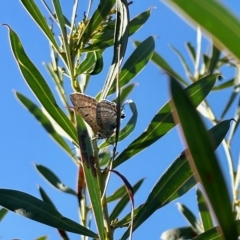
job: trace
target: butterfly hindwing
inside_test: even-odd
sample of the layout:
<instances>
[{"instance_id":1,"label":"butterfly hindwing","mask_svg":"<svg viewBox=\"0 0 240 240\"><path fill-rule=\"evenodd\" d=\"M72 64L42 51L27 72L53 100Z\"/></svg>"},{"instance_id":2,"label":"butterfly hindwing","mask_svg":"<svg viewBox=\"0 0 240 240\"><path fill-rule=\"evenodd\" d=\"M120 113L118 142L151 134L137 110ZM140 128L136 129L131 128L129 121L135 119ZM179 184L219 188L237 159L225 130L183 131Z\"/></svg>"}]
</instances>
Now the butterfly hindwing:
<instances>
[{"instance_id":1,"label":"butterfly hindwing","mask_svg":"<svg viewBox=\"0 0 240 240\"><path fill-rule=\"evenodd\" d=\"M102 131L100 132L102 136L107 138L111 136L114 132L117 124L117 111L116 104L107 100L101 100L97 105L97 111L96 115L97 117L97 123L99 127L100 127Z\"/></svg>"}]
</instances>

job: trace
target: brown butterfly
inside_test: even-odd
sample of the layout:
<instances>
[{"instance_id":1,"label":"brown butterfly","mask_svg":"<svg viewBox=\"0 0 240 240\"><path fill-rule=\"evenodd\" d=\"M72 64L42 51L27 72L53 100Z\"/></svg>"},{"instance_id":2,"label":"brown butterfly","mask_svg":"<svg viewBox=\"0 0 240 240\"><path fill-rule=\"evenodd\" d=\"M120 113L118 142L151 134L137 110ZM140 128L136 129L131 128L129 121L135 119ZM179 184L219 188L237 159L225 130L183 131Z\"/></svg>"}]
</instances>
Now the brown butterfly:
<instances>
[{"instance_id":1,"label":"brown butterfly","mask_svg":"<svg viewBox=\"0 0 240 240\"><path fill-rule=\"evenodd\" d=\"M89 96L81 93L72 93L71 95L70 93L70 98L74 107L83 119L85 120L95 133L98 133L100 138L108 138L114 133L117 126L117 107L116 103L109 101L105 99L98 102L97 100L92 97ZM121 118L124 118L125 116L123 109L121 107Z\"/></svg>"}]
</instances>

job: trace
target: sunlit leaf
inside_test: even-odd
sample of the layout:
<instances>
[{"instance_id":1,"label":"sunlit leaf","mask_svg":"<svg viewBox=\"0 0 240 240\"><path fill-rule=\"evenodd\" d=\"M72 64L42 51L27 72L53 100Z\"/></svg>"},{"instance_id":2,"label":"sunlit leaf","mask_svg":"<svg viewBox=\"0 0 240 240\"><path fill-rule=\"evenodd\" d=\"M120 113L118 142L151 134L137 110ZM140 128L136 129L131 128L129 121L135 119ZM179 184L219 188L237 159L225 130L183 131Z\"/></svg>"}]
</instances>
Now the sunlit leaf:
<instances>
[{"instance_id":1,"label":"sunlit leaf","mask_svg":"<svg viewBox=\"0 0 240 240\"><path fill-rule=\"evenodd\" d=\"M208 202L207 202L205 197L203 193L202 193L200 189L197 189L197 199L199 211L201 217L202 223L202 225L204 229L204 231L206 231L214 227L213 220L209 206Z\"/></svg>"},{"instance_id":2,"label":"sunlit leaf","mask_svg":"<svg viewBox=\"0 0 240 240\"><path fill-rule=\"evenodd\" d=\"M186 152L189 163L197 181L200 181L205 190L212 207L214 211L219 224L219 228L222 232L226 239L237 239L237 231L235 226L233 213L229 195L226 184L217 159L214 153L213 145L207 133L200 117L191 101L187 96L180 85L175 79L171 79L170 83L174 109L173 113L176 123L180 123L181 128L188 148Z\"/></svg>"},{"instance_id":3,"label":"sunlit leaf","mask_svg":"<svg viewBox=\"0 0 240 240\"><path fill-rule=\"evenodd\" d=\"M14 190L0 189L0 205L18 214L28 218L35 221L51 226L55 228L79 234L88 236L94 238L99 237L95 233L75 222L61 215L57 210L47 203L36 198L26 193Z\"/></svg>"},{"instance_id":4,"label":"sunlit leaf","mask_svg":"<svg viewBox=\"0 0 240 240\"><path fill-rule=\"evenodd\" d=\"M45 80L41 74L31 61L26 54L20 41L17 35L13 30L9 28L9 33L10 41L13 53L17 63L24 78L26 82L35 95L38 100L46 110L49 114L56 122L69 136L73 141L77 142L77 136L75 128L71 122L62 110L58 105L50 89Z\"/></svg>"},{"instance_id":5,"label":"sunlit leaf","mask_svg":"<svg viewBox=\"0 0 240 240\"><path fill-rule=\"evenodd\" d=\"M114 53L112 63L108 73L108 75L104 84L100 99L105 99L108 95L109 91L113 84L116 76L119 71L119 67L124 57L127 45L129 33L129 13L128 4L126 0L117 0L116 3L116 9L117 13L116 20L116 24L114 38Z\"/></svg>"},{"instance_id":6,"label":"sunlit leaf","mask_svg":"<svg viewBox=\"0 0 240 240\"><path fill-rule=\"evenodd\" d=\"M64 140L54 128L51 122L46 116L40 108L29 99L20 93L19 92L15 92L16 96L19 100L27 109L35 118L44 128L57 143L71 156L72 156L72 151Z\"/></svg>"},{"instance_id":7,"label":"sunlit leaf","mask_svg":"<svg viewBox=\"0 0 240 240\"><path fill-rule=\"evenodd\" d=\"M58 53L58 46L53 34L50 29L46 21L45 17L44 17L39 9L33 0L20 0L23 5L31 16L39 26L44 33L55 48L55 49Z\"/></svg>"},{"instance_id":8,"label":"sunlit leaf","mask_svg":"<svg viewBox=\"0 0 240 240\"><path fill-rule=\"evenodd\" d=\"M75 191L61 182L59 178L49 169L46 167L42 165L35 164L36 169L37 169L46 180L56 188L61 191L67 193L71 194L76 196L77 195Z\"/></svg>"},{"instance_id":9,"label":"sunlit leaf","mask_svg":"<svg viewBox=\"0 0 240 240\"><path fill-rule=\"evenodd\" d=\"M147 129L137 138L121 153L119 155L113 163L113 167L116 167L122 163L146 148L158 140L162 137L175 126L171 113L171 109L168 101L168 103L163 106L154 117L151 121ZM217 74L213 74L203 78L194 83L188 87L184 90L188 95L194 103L195 106L199 105L205 98L214 86L216 80Z\"/></svg>"},{"instance_id":10,"label":"sunlit leaf","mask_svg":"<svg viewBox=\"0 0 240 240\"><path fill-rule=\"evenodd\" d=\"M192 0L187 5L185 0L174 0L170 1L161 1L175 9L176 9L189 18L194 22L199 25L207 31L212 37L215 45L220 49L228 50L238 59L240 59L240 49L238 46L240 39L240 20L229 10L220 1L198 0Z\"/></svg>"}]
</instances>

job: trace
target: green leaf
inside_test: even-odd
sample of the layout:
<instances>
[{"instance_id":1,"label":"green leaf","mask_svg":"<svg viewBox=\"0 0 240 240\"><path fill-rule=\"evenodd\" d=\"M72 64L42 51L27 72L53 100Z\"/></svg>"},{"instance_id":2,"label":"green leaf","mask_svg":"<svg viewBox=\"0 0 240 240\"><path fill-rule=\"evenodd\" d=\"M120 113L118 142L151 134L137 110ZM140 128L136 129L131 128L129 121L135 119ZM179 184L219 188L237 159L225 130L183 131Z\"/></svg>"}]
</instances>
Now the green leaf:
<instances>
[{"instance_id":1,"label":"green leaf","mask_svg":"<svg viewBox=\"0 0 240 240\"><path fill-rule=\"evenodd\" d=\"M148 19L149 19L150 15L152 9L150 7L150 9L141 13L131 20L129 24L130 25L129 30L129 36L130 36L136 32L145 24Z\"/></svg>"},{"instance_id":2,"label":"green leaf","mask_svg":"<svg viewBox=\"0 0 240 240\"><path fill-rule=\"evenodd\" d=\"M84 44L88 42L90 37L93 33L107 17L109 14L115 3L115 0L100 0L100 2L97 9L94 13L89 22L85 30L83 36L84 40Z\"/></svg>"},{"instance_id":3,"label":"green leaf","mask_svg":"<svg viewBox=\"0 0 240 240\"><path fill-rule=\"evenodd\" d=\"M7 209L3 208L1 208L0 211L0 223L6 215L8 211Z\"/></svg>"},{"instance_id":4,"label":"green leaf","mask_svg":"<svg viewBox=\"0 0 240 240\"><path fill-rule=\"evenodd\" d=\"M109 47L111 47L114 43L113 39L114 37L114 32L113 28L108 29L104 28L104 31L93 35L91 38L94 39L94 43L82 49L81 48L81 52L88 52L93 51L104 50ZM139 30L141 27L148 19L149 18L151 9L141 13L130 21L129 24L129 36L130 36Z\"/></svg>"},{"instance_id":5,"label":"green leaf","mask_svg":"<svg viewBox=\"0 0 240 240\"><path fill-rule=\"evenodd\" d=\"M55 209L57 210L57 209L53 203L50 198L47 194L43 189L44 188L39 187L39 191L42 198L44 202L48 203L50 205ZM58 229L58 231L60 235L63 238L61 239L67 240L69 239L66 232L61 229Z\"/></svg>"},{"instance_id":6,"label":"green leaf","mask_svg":"<svg viewBox=\"0 0 240 240\"><path fill-rule=\"evenodd\" d=\"M198 206L201 218L204 231L206 231L214 227L213 220L211 214L211 212L209 208L208 203L205 198L204 194L202 193L200 189L197 189L197 198Z\"/></svg>"},{"instance_id":7,"label":"green leaf","mask_svg":"<svg viewBox=\"0 0 240 240\"><path fill-rule=\"evenodd\" d=\"M240 83L240 69L238 69L238 74L234 81L234 92L233 90L229 98L223 111L221 115L221 119L223 118L232 105L232 104L236 98L238 95L239 97L239 91L240 91L239 87Z\"/></svg>"},{"instance_id":8,"label":"green leaf","mask_svg":"<svg viewBox=\"0 0 240 240\"><path fill-rule=\"evenodd\" d=\"M71 194L75 196L77 196L76 192L72 189L61 182L59 178L49 169L46 167L42 165L35 164L36 169L37 169L42 176L51 184L56 188L61 191L66 193Z\"/></svg>"},{"instance_id":9,"label":"green leaf","mask_svg":"<svg viewBox=\"0 0 240 240\"><path fill-rule=\"evenodd\" d=\"M135 83L131 83L133 84L129 84L125 86L122 88L121 89L120 93L121 92L120 96L121 94L121 106L122 104L124 108L124 105L128 102L125 102L128 96L133 90L136 85ZM113 102L117 103L117 99L114 99Z\"/></svg>"},{"instance_id":10,"label":"green leaf","mask_svg":"<svg viewBox=\"0 0 240 240\"><path fill-rule=\"evenodd\" d=\"M196 236L196 232L191 228L193 227L181 227L179 228L171 229L163 232L161 235L160 239L163 240L173 240L188 239L192 239Z\"/></svg>"},{"instance_id":11,"label":"green leaf","mask_svg":"<svg viewBox=\"0 0 240 240\"><path fill-rule=\"evenodd\" d=\"M55 55L53 51L53 49L51 49L51 58L52 62L48 63L43 62L43 64L49 74L54 82L56 86L56 90L60 99L61 102L66 106L67 106L67 96L66 98L63 82L63 72L56 70L57 68L57 62L56 64L57 59L55 59ZM68 112L72 112L69 110L68 108Z\"/></svg>"},{"instance_id":12,"label":"green leaf","mask_svg":"<svg viewBox=\"0 0 240 240\"><path fill-rule=\"evenodd\" d=\"M48 238L48 236L44 236L36 238L36 240L47 240Z\"/></svg>"},{"instance_id":13,"label":"green leaf","mask_svg":"<svg viewBox=\"0 0 240 240\"><path fill-rule=\"evenodd\" d=\"M116 23L114 37L114 53L112 63L108 73L108 75L104 84L100 99L104 99L108 96L109 90L110 90L119 71L119 67L124 57L127 45L129 33L129 15L128 2L125 0L116 0L116 9L117 13L116 18Z\"/></svg>"},{"instance_id":14,"label":"green leaf","mask_svg":"<svg viewBox=\"0 0 240 240\"><path fill-rule=\"evenodd\" d=\"M212 74L217 67L217 65L219 61L220 55L221 57L221 52L216 46L212 45L212 54L208 68L208 74Z\"/></svg>"},{"instance_id":15,"label":"green leaf","mask_svg":"<svg viewBox=\"0 0 240 240\"><path fill-rule=\"evenodd\" d=\"M215 45L220 49L229 50L238 60L240 57L240 49L238 45L240 41L240 20L229 10L222 3L218 1L200 0L193 0L187 4L185 0L173 0L171 1L166 1L165 3L179 11L183 13L194 22L199 25L207 31L212 37Z\"/></svg>"},{"instance_id":16,"label":"green leaf","mask_svg":"<svg viewBox=\"0 0 240 240\"><path fill-rule=\"evenodd\" d=\"M73 80L73 66L71 54L70 49L71 48L69 44L68 36L67 35L67 31L65 25L65 21L64 16L62 12L61 5L59 0L52 0L54 8L59 25L61 34L61 38L63 42L63 48L65 52L67 61L66 67L68 68L69 74L71 76L71 80Z\"/></svg>"},{"instance_id":17,"label":"green leaf","mask_svg":"<svg viewBox=\"0 0 240 240\"><path fill-rule=\"evenodd\" d=\"M237 231L234 220L230 199L225 181L216 157L214 153L213 145L207 133L200 117L195 109L195 107L182 88L176 80L171 79L171 90L174 106L173 115L177 124L179 122L188 148L187 153L188 160L192 170L195 174L196 179L200 181L205 190L212 207L215 213L219 226L220 231L221 231L226 239L237 239Z\"/></svg>"},{"instance_id":18,"label":"green leaf","mask_svg":"<svg viewBox=\"0 0 240 240\"><path fill-rule=\"evenodd\" d=\"M218 227L215 227L205 232L194 238L194 240L207 240L205 239L211 240L209 239L214 240L222 240L223 238L222 234L218 232ZM235 222L237 227L238 233L240 236L240 220L236 220Z\"/></svg>"},{"instance_id":19,"label":"green leaf","mask_svg":"<svg viewBox=\"0 0 240 240\"><path fill-rule=\"evenodd\" d=\"M175 77L177 79L185 85L187 85L187 82L171 68L171 67L164 59L161 55L156 52L154 52L151 59L153 63L154 63L168 74L171 76ZM138 46L139 43L137 42L134 43Z\"/></svg>"},{"instance_id":20,"label":"green leaf","mask_svg":"<svg viewBox=\"0 0 240 240\"><path fill-rule=\"evenodd\" d=\"M52 44L57 52L59 52L59 49L57 43L51 30L46 22L46 20L44 16L42 14L33 0L20 0L23 5L31 16L33 18L40 28L44 33Z\"/></svg>"},{"instance_id":21,"label":"green leaf","mask_svg":"<svg viewBox=\"0 0 240 240\"><path fill-rule=\"evenodd\" d=\"M51 226L55 228L60 229L71 232L87 236L94 238L98 238L98 235L88 229L69 219L61 215L57 210L47 203L36 198L30 195L20 191L4 189L0 189L0 205L16 213L35 221Z\"/></svg>"},{"instance_id":22,"label":"green leaf","mask_svg":"<svg viewBox=\"0 0 240 240\"><path fill-rule=\"evenodd\" d=\"M36 97L49 114L56 122L69 136L74 142L77 142L77 136L76 131L72 123L61 109L57 104L55 99L49 87L43 77L38 70L31 61L26 54L20 41L17 35L13 30L9 28L9 33L10 41L13 53L17 63L24 78L26 82L35 95Z\"/></svg>"},{"instance_id":23,"label":"green leaf","mask_svg":"<svg viewBox=\"0 0 240 240\"><path fill-rule=\"evenodd\" d=\"M171 47L172 48L179 58L185 70L186 75L191 79L192 76L189 66L188 66L186 61L183 56L180 52L181 51L179 51L174 47L170 45Z\"/></svg>"},{"instance_id":24,"label":"green leaf","mask_svg":"<svg viewBox=\"0 0 240 240\"><path fill-rule=\"evenodd\" d=\"M115 224L114 222L114 227L117 228L128 227L131 222L132 218L132 213L127 214L124 218L123 218L117 222ZM142 205L138 206L138 207L134 209L134 217L136 216L140 209L141 209Z\"/></svg>"},{"instance_id":25,"label":"green leaf","mask_svg":"<svg viewBox=\"0 0 240 240\"><path fill-rule=\"evenodd\" d=\"M234 79L231 79L227 81L214 87L213 90L220 90L228 88L233 86L234 82Z\"/></svg>"},{"instance_id":26,"label":"green leaf","mask_svg":"<svg viewBox=\"0 0 240 240\"><path fill-rule=\"evenodd\" d=\"M120 201L118 202L111 213L109 217L110 219L110 221L112 221L118 218L119 215L123 210L129 202L130 200L129 196L126 190L126 188L124 185L124 191L122 193ZM133 186L134 194L135 196L135 194L141 186L144 180L145 179L141 179ZM116 194L118 197L120 191L116 191L115 195ZM111 198L114 199L116 199L116 196L113 195ZM122 189L121 187L120 189Z\"/></svg>"},{"instance_id":27,"label":"green leaf","mask_svg":"<svg viewBox=\"0 0 240 240\"><path fill-rule=\"evenodd\" d=\"M162 207L186 193L188 191L197 183L194 177L185 155L184 151L171 165L166 171L159 179L151 191L145 203L139 210L134 220L133 230L135 230L145 221L157 210ZM209 135L212 139L212 142L215 142L215 148L217 148L222 141L226 135L230 127L231 120L225 120L209 130ZM126 239L128 235L128 229L123 235L122 239ZM125 222L129 220L130 213L124 219Z\"/></svg>"},{"instance_id":28,"label":"green leaf","mask_svg":"<svg viewBox=\"0 0 240 240\"><path fill-rule=\"evenodd\" d=\"M101 177L102 173L97 169L98 165L97 166L96 158L93 151L97 146L93 147L96 143L96 139L92 140L92 144L85 124L81 117L76 113L78 135L81 159L86 183L88 191L92 209L95 219L97 227L100 237L100 239L104 239L105 234L104 229L105 229L103 219L103 210L101 202L101 189L99 185L98 177Z\"/></svg>"},{"instance_id":29,"label":"green leaf","mask_svg":"<svg viewBox=\"0 0 240 240\"><path fill-rule=\"evenodd\" d=\"M82 49L81 50L82 53L89 52L97 51L101 50L105 50L106 48L111 47L114 43L113 39L108 39L105 41L97 42L86 47Z\"/></svg>"},{"instance_id":30,"label":"green leaf","mask_svg":"<svg viewBox=\"0 0 240 240\"><path fill-rule=\"evenodd\" d=\"M108 47L112 46L114 43L113 39L114 37L114 26L113 28L110 24L106 27L105 27L103 31L99 33L94 34L91 38L94 40L94 43L85 48L81 50L83 52L97 50L105 49ZM143 12L134 18L129 22L129 36L130 36L139 30L142 26L148 19L150 15L151 9L147 10L148 11Z\"/></svg>"},{"instance_id":31,"label":"green leaf","mask_svg":"<svg viewBox=\"0 0 240 240\"><path fill-rule=\"evenodd\" d=\"M195 63L196 59L196 53L195 49L189 41L186 45L190 55L192 58L193 63Z\"/></svg>"},{"instance_id":32,"label":"green leaf","mask_svg":"<svg viewBox=\"0 0 240 240\"><path fill-rule=\"evenodd\" d=\"M72 157L72 151L64 140L57 132L54 128L51 122L48 118L39 107L35 104L29 99L20 93L19 92L15 92L15 94L18 99L27 109L35 118L43 127L58 144Z\"/></svg>"},{"instance_id":33,"label":"green leaf","mask_svg":"<svg viewBox=\"0 0 240 240\"><path fill-rule=\"evenodd\" d=\"M101 168L104 166L106 166L109 162L111 158L111 153L109 148L103 148L105 149L100 149L98 154L99 160L99 164Z\"/></svg>"},{"instance_id":34,"label":"green leaf","mask_svg":"<svg viewBox=\"0 0 240 240\"><path fill-rule=\"evenodd\" d=\"M148 196L147 200L139 210L137 214L134 219L133 230L135 230L145 221L157 210L172 201L181 196L191 189L196 183L195 179L191 177L192 173L187 161L184 156L182 156L175 160L171 166L168 169L160 178L155 185ZM123 240L128 238L129 228L124 234L121 239Z\"/></svg>"},{"instance_id":35,"label":"green leaf","mask_svg":"<svg viewBox=\"0 0 240 240\"><path fill-rule=\"evenodd\" d=\"M93 68L95 63L96 63L95 56L94 52L91 52L87 53L85 58L80 64L77 68L76 71L75 76L77 76L83 73L87 73L91 72Z\"/></svg>"},{"instance_id":36,"label":"green leaf","mask_svg":"<svg viewBox=\"0 0 240 240\"><path fill-rule=\"evenodd\" d=\"M178 210L182 213L190 224L193 230L198 234L202 233L203 231L201 224L199 222L192 212L191 213L190 209L183 204L178 203L177 206L178 206Z\"/></svg>"},{"instance_id":37,"label":"green leaf","mask_svg":"<svg viewBox=\"0 0 240 240\"><path fill-rule=\"evenodd\" d=\"M47 203L57 210L56 206L54 204L50 198L47 194L42 187L39 187L39 192L43 201Z\"/></svg>"},{"instance_id":38,"label":"green leaf","mask_svg":"<svg viewBox=\"0 0 240 240\"><path fill-rule=\"evenodd\" d=\"M89 74L94 75L98 74L102 71L103 67L103 62L102 51L95 51L94 53L95 55L96 61L93 71Z\"/></svg>"},{"instance_id":39,"label":"green leaf","mask_svg":"<svg viewBox=\"0 0 240 240\"><path fill-rule=\"evenodd\" d=\"M113 165L114 168L151 145L162 137L175 126L171 113L169 102L163 106L154 117L151 121L147 129L137 138L121 153L118 156L114 162ZM216 78L219 74L214 74L205 77L197 81L191 85L186 88L185 90L194 103L196 107L200 104L202 100L204 100L213 87L215 83Z\"/></svg>"},{"instance_id":40,"label":"green leaf","mask_svg":"<svg viewBox=\"0 0 240 240\"><path fill-rule=\"evenodd\" d=\"M145 40L141 43L138 46L127 60L122 68L120 73L119 76L119 81L120 87L122 87L128 83L142 71L142 70L147 64L152 56L155 46L154 38L151 36ZM116 86L112 86L108 94L109 95L115 92L116 90Z\"/></svg>"}]
</instances>

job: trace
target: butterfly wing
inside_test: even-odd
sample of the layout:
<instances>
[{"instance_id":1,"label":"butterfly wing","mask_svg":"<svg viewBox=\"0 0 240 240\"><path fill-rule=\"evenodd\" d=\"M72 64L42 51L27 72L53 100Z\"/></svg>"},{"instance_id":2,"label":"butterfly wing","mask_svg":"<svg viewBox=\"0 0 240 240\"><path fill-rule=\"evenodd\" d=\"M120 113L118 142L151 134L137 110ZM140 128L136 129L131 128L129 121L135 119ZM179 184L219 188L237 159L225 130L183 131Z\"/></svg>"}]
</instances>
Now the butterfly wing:
<instances>
[{"instance_id":1,"label":"butterfly wing","mask_svg":"<svg viewBox=\"0 0 240 240\"><path fill-rule=\"evenodd\" d=\"M116 128L117 124L117 108L115 103L107 100L103 100L99 102L98 101L96 115L97 123L101 130L99 131L102 137L105 138L109 138L114 132Z\"/></svg>"},{"instance_id":2,"label":"butterfly wing","mask_svg":"<svg viewBox=\"0 0 240 240\"><path fill-rule=\"evenodd\" d=\"M93 98L87 95L80 93L71 93L70 96L71 101L74 107L78 113L84 120L84 121L88 123L88 125L92 128L95 133L100 132L101 130L97 122L96 113L97 113L97 109L98 101Z\"/></svg>"}]
</instances>

